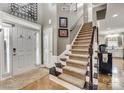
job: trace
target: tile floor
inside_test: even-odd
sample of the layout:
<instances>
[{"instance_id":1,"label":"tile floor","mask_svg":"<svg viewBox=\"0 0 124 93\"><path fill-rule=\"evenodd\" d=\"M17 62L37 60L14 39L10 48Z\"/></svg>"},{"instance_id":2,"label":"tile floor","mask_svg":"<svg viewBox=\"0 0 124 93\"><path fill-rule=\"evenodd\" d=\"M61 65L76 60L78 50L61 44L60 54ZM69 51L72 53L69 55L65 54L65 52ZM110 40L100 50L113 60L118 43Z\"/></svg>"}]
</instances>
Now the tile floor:
<instances>
[{"instance_id":1,"label":"tile floor","mask_svg":"<svg viewBox=\"0 0 124 93\"><path fill-rule=\"evenodd\" d=\"M115 58L113 60L113 70L112 83L112 89L115 90L124 90L124 60L123 59Z\"/></svg>"},{"instance_id":2,"label":"tile floor","mask_svg":"<svg viewBox=\"0 0 124 93\"><path fill-rule=\"evenodd\" d=\"M112 77L110 76L104 75L100 75L99 80L99 89L102 90L112 90L110 89L115 90L124 90L124 60L119 58L113 58L113 62L112 66L113 64L112 69Z\"/></svg>"}]
</instances>

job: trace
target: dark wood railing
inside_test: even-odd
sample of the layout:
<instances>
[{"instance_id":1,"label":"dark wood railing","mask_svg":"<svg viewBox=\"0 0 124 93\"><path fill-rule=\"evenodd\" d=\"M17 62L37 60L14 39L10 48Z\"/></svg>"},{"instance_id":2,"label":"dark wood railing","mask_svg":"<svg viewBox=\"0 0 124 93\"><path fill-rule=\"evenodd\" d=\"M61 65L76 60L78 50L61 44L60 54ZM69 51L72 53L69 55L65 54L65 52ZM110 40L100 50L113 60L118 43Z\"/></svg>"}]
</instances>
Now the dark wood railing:
<instances>
[{"instance_id":1,"label":"dark wood railing","mask_svg":"<svg viewBox=\"0 0 124 93\"><path fill-rule=\"evenodd\" d=\"M89 65L90 69L89 73L90 71L89 76L89 80L90 78L89 83L89 89L92 90L94 89L93 78L93 50L94 38L95 36L97 40L97 44L98 42L98 28L95 26L94 25L92 35L91 42L89 46L89 56L90 60ZM95 35L95 31L97 31L96 34L97 32L96 37Z\"/></svg>"}]
</instances>

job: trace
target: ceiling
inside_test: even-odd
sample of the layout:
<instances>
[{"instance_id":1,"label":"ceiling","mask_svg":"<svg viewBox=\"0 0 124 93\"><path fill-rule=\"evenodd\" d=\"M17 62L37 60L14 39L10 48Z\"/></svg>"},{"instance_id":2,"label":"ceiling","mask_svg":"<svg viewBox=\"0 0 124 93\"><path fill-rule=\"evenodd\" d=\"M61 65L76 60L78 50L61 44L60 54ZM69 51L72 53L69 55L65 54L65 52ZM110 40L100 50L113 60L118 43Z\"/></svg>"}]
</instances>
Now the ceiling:
<instances>
[{"instance_id":1,"label":"ceiling","mask_svg":"<svg viewBox=\"0 0 124 93\"><path fill-rule=\"evenodd\" d=\"M100 34L103 34L116 33L124 32L124 4L118 3L114 4L116 3L111 3L107 4L106 18L103 20L98 21L98 23Z\"/></svg>"}]
</instances>

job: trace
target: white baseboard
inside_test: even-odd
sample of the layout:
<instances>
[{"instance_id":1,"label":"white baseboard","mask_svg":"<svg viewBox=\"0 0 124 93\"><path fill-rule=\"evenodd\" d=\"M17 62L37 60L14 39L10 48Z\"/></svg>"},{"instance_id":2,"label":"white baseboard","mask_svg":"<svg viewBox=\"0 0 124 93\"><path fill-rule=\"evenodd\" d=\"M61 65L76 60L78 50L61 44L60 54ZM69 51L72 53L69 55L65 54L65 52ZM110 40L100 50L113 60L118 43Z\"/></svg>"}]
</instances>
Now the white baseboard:
<instances>
[{"instance_id":1,"label":"white baseboard","mask_svg":"<svg viewBox=\"0 0 124 93\"><path fill-rule=\"evenodd\" d=\"M49 75L49 79L62 86L69 90L81 90L81 89L73 85L62 80L52 75Z\"/></svg>"},{"instance_id":2,"label":"white baseboard","mask_svg":"<svg viewBox=\"0 0 124 93\"><path fill-rule=\"evenodd\" d=\"M13 77L11 76L7 76L9 77L5 77L0 80L2 81Z\"/></svg>"}]
</instances>

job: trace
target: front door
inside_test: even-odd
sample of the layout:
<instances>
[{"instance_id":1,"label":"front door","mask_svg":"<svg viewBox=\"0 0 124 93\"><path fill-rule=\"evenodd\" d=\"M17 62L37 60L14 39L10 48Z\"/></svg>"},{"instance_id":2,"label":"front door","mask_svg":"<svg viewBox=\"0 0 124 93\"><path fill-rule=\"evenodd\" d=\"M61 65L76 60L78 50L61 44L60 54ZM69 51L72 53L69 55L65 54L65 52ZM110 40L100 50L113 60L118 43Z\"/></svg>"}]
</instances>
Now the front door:
<instances>
[{"instance_id":1,"label":"front door","mask_svg":"<svg viewBox=\"0 0 124 93\"><path fill-rule=\"evenodd\" d=\"M43 43L44 41L43 46L44 44L43 48L44 54L44 58L43 56L45 66L49 68L53 65L52 58L52 43L53 45L52 39L52 35L53 31L52 33L52 27L51 27L44 29L43 36L43 41L44 39Z\"/></svg>"},{"instance_id":2,"label":"front door","mask_svg":"<svg viewBox=\"0 0 124 93\"><path fill-rule=\"evenodd\" d=\"M35 65L36 60L35 57L36 59L35 53L36 55L36 36L35 32L29 29L22 27L14 27L13 30L13 51L12 49L13 53L13 75L19 74L26 71L31 70Z\"/></svg>"}]
</instances>

